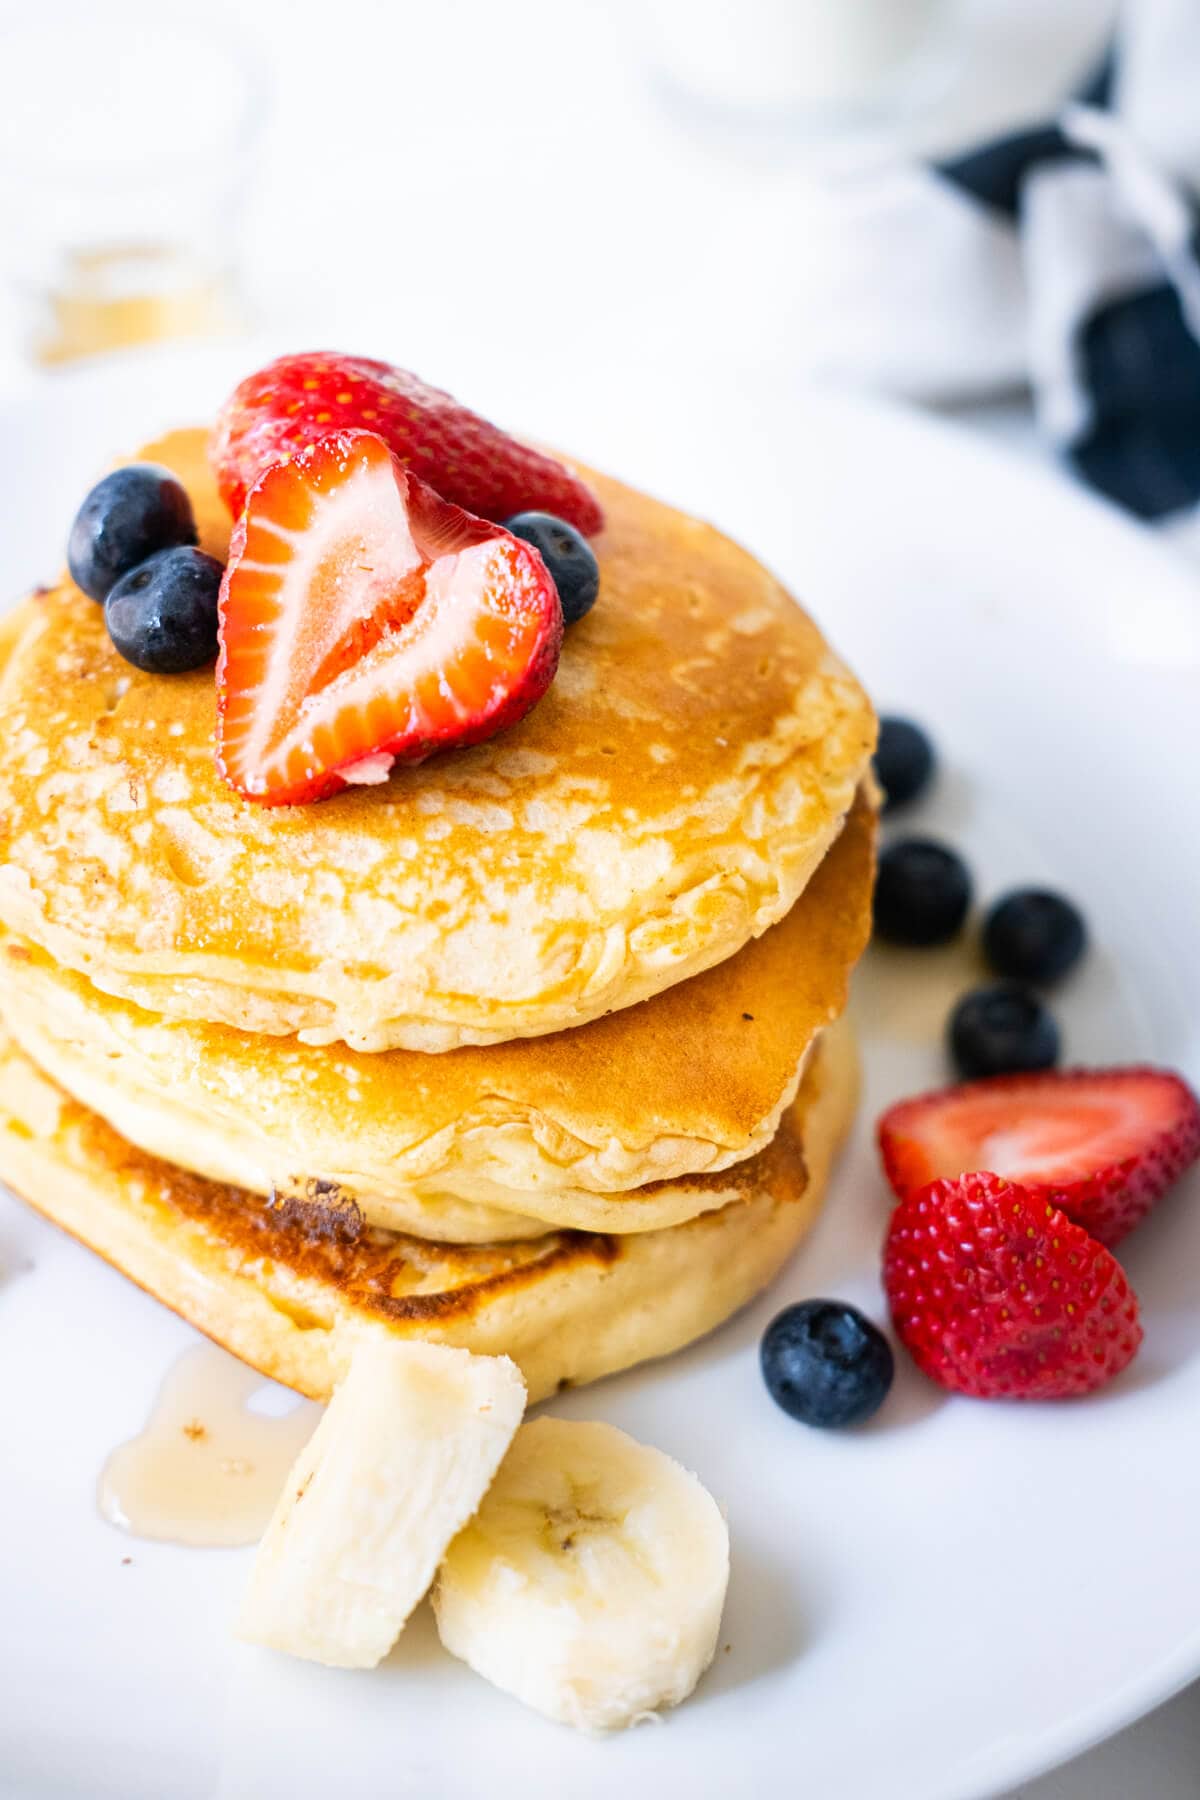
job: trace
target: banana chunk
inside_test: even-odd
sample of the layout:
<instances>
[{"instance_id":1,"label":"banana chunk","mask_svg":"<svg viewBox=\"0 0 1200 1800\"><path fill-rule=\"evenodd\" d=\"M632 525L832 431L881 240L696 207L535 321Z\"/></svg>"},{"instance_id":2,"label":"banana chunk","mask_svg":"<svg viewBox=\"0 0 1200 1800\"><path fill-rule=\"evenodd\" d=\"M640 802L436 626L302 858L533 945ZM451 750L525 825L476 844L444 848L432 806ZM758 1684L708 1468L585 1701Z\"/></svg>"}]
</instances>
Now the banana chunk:
<instances>
[{"instance_id":1,"label":"banana chunk","mask_svg":"<svg viewBox=\"0 0 1200 1800\"><path fill-rule=\"evenodd\" d=\"M518 1428L527 1394L520 1371L509 1359L474 1355L462 1349L380 1337L364 1339L315 1432L293 1468L259 1549L237 1628L239 1637L318 1662L341 1667L373 1667L389 1652L409 1615L428 1589L448 1544L474 1514Z\"/></svg>"},{"instance_id":2,"label":"banana chunk","mask_svg":"<svg viewBox=\"0 0 1200 1800\"><path fill-rule=\"evenodd\" d=\"M494 1684L552 1719L594 1732L619 1728L686 1698L714 1656L728 1580L730 1539L721 1511L697 1478L667 1456L608 1425L544 1418L522 1426L474 1520L458 1535L446 1554L432 1599L444 1647Z\"/></svg>"}]
</instances>

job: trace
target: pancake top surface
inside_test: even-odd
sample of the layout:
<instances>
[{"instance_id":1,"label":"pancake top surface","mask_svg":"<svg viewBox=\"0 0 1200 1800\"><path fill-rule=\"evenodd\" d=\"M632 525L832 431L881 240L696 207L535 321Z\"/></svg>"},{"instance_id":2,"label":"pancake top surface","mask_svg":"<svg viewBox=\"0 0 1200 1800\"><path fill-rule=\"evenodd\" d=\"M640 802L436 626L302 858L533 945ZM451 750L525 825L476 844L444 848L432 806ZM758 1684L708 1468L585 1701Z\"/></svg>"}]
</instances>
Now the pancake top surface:
<instances>
[{"instance_id":1,"label":"pancake top surface","mask_svg":"<svg viewBox=\"0 0 1200 1800\"><path fill-rule=\"evenodd\" d=\"M175 677L147 676L125 664L108 641L100 608L67 583L35 599L0 688L6 740L0 786L0 917L67 964L156 1011L376 1049L398 1044L434 1050L549 1031L630 1004L722 959L787 911L833 836L872 748L874 723L868 700L806 616L755 559L713 530L604 478L595 479L609 522L597 542L602 592L594 611L568 634L556 683L521 725L470 751L452 753L317 805L267 810L242 801L217 775L213 759L215 696L211 670ZM223 555L229 527L205 466L203 433L182 431L143 452L176 468L192 493L205 547Z\"/></svg>"}]
</instances>

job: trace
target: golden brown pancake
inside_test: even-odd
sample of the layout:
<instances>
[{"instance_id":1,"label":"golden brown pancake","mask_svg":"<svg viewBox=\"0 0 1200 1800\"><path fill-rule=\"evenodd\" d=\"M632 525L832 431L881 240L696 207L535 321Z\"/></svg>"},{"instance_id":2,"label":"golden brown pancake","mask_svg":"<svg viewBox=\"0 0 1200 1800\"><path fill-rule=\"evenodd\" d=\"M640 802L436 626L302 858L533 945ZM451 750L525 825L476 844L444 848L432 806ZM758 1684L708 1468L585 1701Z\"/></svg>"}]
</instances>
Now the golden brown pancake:
<instances>
[{"instance_id":1,"label":"golden brown pancake","mask_svg":"<svg viewBox=\"0 0 1200 1800\"><path fill-rule=\"evenodd\" d=\"M723 1176L728 1203L671 1229L622 1237L563 1232L505 1245L448 1246L369 1228L352 1214L272 1208L253 1195L199 1179L138 1151L55 1086L0 1031L0 1176L48 1217L93 1248L142 1287L264 1373L317 1398L326 1398L347 1369L356 1333L368 1328L513 1356L524 1372L532 1400L677 1349L720 1324L772 1279L816 1215L834 1154L849 1124L855 1095L856 1063L848 1027L842 1022L823 1037L776 1137L768 1148Z\"/></svg>"},{"instance_id":2,"label":"golden brown pancake","mask_svg":"<svg viewBox=\"0 0 1200 1800\"><path fill-rule=\"evenodd\" d=\"M164 1020L102 992L25 941L9 939L0 955L0 1006L18 1043L53 1079L147 1152L265 1195L304 1192L317 1181L342 1190L374 1225L463 1242L539 1234L549 1225L588 1230L653 1230L691 1216L706 1191L680 1178L722 1169L767 1145L795 1091L804 1057L814 1039L845 1007L849 973L868 938L876 814L864 796L801 898L783 921L719 966L646 1002L566 1033L428 1056L406 1049L370 1055L338 1046L317 1047L189 1021Z\"/></svg>"},{"instance_id":3,"label":"golden brown pancake","mask_svg":"<svg viewBox=\"0 0 1200 1800\"><path fill-rule=\"evenodd\" d=\"M726 959L786 914L833 843L873 749L874 718L865 695L808 618L761 564L717 532L607 478L594 477L608 520L600 538L601 600L568 635L557 681L526 720L489 742L316 805L270 810L244 802L217 776L213 760L215 696L211 670L176 677L146 676L123 662L106 637L101 609L67 582L34 601L0 687L0 922L100 988L162 1015L374 1051L396 1046L431 1052L553 1032L637 1003ZM144 453L179 470L193 496L206 548L223 553L229 526L206 470L203 432L183 432L149 446Z\"/></svg>"}]
</instances>

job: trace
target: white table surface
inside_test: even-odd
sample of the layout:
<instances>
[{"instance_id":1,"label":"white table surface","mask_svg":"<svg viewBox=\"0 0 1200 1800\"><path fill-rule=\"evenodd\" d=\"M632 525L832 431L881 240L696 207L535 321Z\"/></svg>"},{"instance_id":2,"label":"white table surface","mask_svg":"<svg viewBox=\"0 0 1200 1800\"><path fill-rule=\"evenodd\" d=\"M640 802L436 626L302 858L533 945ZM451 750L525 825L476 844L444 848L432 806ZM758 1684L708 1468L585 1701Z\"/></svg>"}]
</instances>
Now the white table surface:
<instances>
[{"instance_id":1,"label":"white table surface","mask_svg":"<svg viewBox=\"0 0 1200 1800\"><path fill-rule=\"evenodd\" d=\"M488 370L497 359L553 365L567 382L593 362L622 367L634 395L638 370L666 356L693 365L701 391L706 358L778 370L782 382L806 373L805 308L812 296L812 244L801 241L807 178L803 162L772 146L714 141L669 112L647 76L635 0L558 9L553 0L512 0L502 9L478 0L445 0L441 7L339 0L335 39L326 0L261 0L245 12L271 63L278 95L249 199L244 265L256 319L300 344L319 341L408 360L435 379L448 368L486 411ZM977 53L934 119L906 131L952 144L962 133L1037 109L1103 34L1113 0L965 0L964 30ZM1200 1787L1200 1685L1069 1766L1021 1788L1010 1800L1195 1800ZM959 415L1018 454L1044 457L1026 407L1016 401ZM488 250L508 233L543 249L537 277L505 279L485 291Z\"/></svg>"}]
</instances>

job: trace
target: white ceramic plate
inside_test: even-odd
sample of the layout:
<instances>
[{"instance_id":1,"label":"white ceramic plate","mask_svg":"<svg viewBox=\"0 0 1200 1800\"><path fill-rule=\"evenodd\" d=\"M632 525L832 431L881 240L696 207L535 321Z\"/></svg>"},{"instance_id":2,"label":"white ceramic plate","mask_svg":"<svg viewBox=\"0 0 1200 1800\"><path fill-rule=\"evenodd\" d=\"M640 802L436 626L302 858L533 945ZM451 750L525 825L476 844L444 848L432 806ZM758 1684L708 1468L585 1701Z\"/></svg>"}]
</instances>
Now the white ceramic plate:
<instances>
[{"instance_id":1,"label":"white ceramic plate","mask_svg":"<svg viewBox=\"0 0 1200 1800\"><path fill-rule=\"evenodd\" d=\"M583 1800L804 1790L842 1800L963 1800L994 1793L1118 1727L1200 1671L1200 1212L1193 1180L1129 1244L1125 1260L1145 1306L1147 1343L1129 1374L1095 1400L1058 1408L988 1406L943 1398L902 1363L891 1401L873 1426L851 1437L810 1433L772 1408L755 1364L759 1332L784 1300L827 1291L881 1312L877 1255L888 1204L869 1141L881 1105L942 1075L936 1028L965 969L961 957L913 954L868 966L857 997L870 1077L857 1140L814 1237L770 1296L689 1354L556 1401L559 1413L608 1418L678 1455L728 1504L735 1554L724 1646L698 1697L663 1724L596 1744L540 1722L443 1655L423 1614L375 1676L328 1672L233 1645L228 1630L250 1557L129 1542L95 1516L93 1483L108 1449L135 1431L188 1329L70 1242L0 1197L0 1617L0 1783L6 1793L136 1797L397 1794L436 1800L546 1792ZM1053 480L916 417L744 383L727 392L592 366L572 393L532 388L529 369L483 376L484 349L433 371L531 433L586 447L592 459L712 517L761 551L805 596L880 699L928 721L942 748L946 774L918 820L964 845L985 895L1008 883L1047 877L1080 898L1095 930L1094 954L1058 1003L1073 1059L1157 1058L1200 1076L1200 963L1196 948L1200 599L1193 578L1137 530ZM246 351L175 353L73 374L0 413L6 523L0 577L5 593L55 569L67 520L96 464L165 424L203 416L251 359Z\"/></svg>"}]
</instances>

